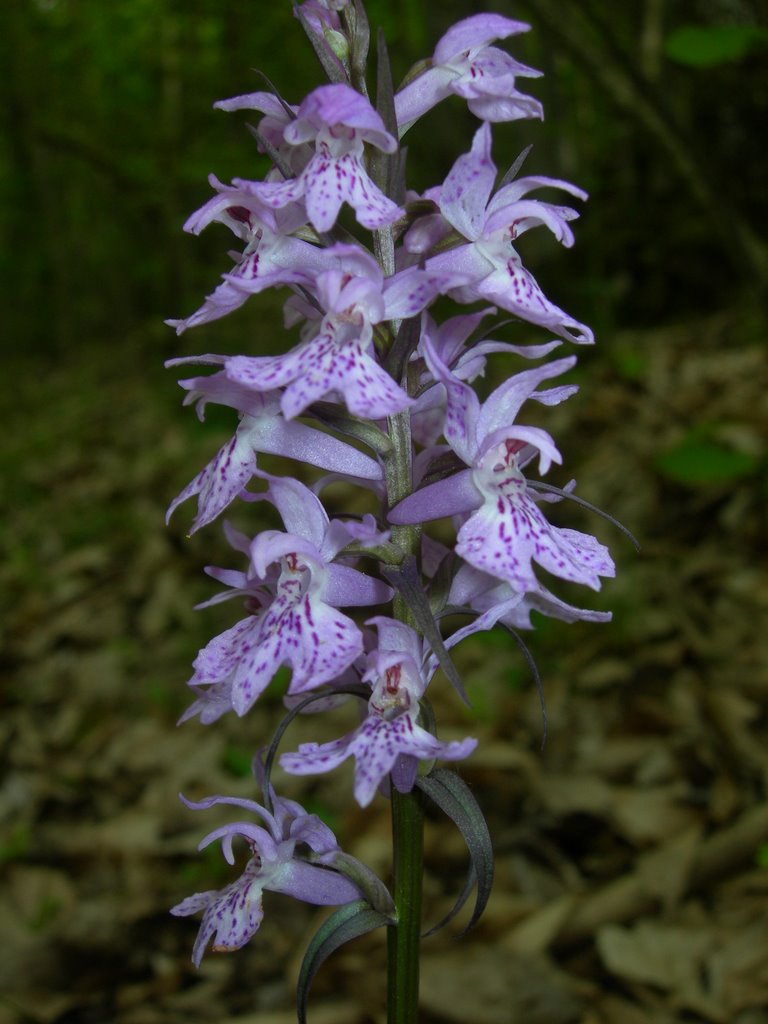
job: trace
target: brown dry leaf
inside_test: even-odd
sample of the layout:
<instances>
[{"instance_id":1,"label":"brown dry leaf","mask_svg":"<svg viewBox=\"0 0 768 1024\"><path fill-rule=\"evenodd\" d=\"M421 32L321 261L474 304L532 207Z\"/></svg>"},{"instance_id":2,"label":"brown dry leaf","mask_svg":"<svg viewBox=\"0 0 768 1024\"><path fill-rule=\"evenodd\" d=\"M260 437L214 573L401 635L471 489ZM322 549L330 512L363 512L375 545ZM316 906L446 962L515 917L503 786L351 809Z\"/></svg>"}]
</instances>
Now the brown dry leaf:
<instances>
[{"instance_id":1,"label":"brown dry leaf","mask_svg":"<svg viewBox=\"0 0 768 1024\"><path fill-rule=\"evenodd\" d=\"M421 1005L431 1013L439 1016L447 1022L479 1024L570 1024L579 1020L583 1005L575 984L543 957L535 956L521 957L499 946L480 945L476 942L461 951L424 956L422 962Z\"/></svg>"},{"instance_id":2,"label":"brown dry leaf","mask_svg":"<svg viewBox=\"0 0 768 1024\"><path fill-rule=\"evenodd\" d=\"M711 998L721 1007L724 1021L731 1021L740 1012L749 1009L764 1009L768 1004L768 945L765 940L768 933L768 915L764 912L759 919L746 929L722 934L720 946L706 960L706 972Z\"/></svg>"},{"instance_id":3,"label":"brown dry leaf","mask_svg":"<svg viewBox=\"0 0 768 1024\"><path fill-rule=\"evenodd\" d=\"M668 842L648 852L638 860L637 870L644 890L649 894L658 898L662 905L667 910L680 901L690 885L692 865L702 839L703 829L699 823L673 836Z\"/></svg>"},{"instance_id":4,"label":"brown dry leaf","mask_svg":"<svg viewBox=\"0 0 768 1024\"><path fill-rule=\"evenodd\" d=\"M599 929L596 938L597 949L606 970L628 981L648 984L665 991L674 991L677 999L689 1004L692 999L701 1005L706 999L701 980L703 963L716 944L716 936L711 929L701 928L696 930L663 924L653 919L644 919L630 929L608 923Z\"/></svg>"},{"instance_id":5,"label":"brown dry leaf","mask_svg":"<svg viewBox=\"0 0 768 1024\"><path fill-rule=\"evenodd\" d=\"M561 930L564 923L570 916L577 901L576 895L568 894L555 899L535 911L511 929L502 941L504 947L516 952L528 954L543 953Z\"/></svg>"},{"instance_id":6,"label":"brown dry leaf","mask_svg":"<svg viewBox=\"0 0 768 1024\"><path fill-rule=\"evenodd\" d=\"M663 840L697 824L700 818L700 813L682 803L686 793L679 783L651 788L637 788L623 787L615 789L612 816L620 832L634 845L644 845Z\"/></svg>"},{"instance_id":7,"label":"brown dry leaf","mask_svg":"<svg viewBox=\"0 0 768 1024\"><path fill-rule=\"evenodd\" d=\"M557 814L586 813L605 818L614 806L614 796L612 788L596 775L552 775L545 776L542 785L542 798L546 807Z\"/></svg>"}]
</instances>

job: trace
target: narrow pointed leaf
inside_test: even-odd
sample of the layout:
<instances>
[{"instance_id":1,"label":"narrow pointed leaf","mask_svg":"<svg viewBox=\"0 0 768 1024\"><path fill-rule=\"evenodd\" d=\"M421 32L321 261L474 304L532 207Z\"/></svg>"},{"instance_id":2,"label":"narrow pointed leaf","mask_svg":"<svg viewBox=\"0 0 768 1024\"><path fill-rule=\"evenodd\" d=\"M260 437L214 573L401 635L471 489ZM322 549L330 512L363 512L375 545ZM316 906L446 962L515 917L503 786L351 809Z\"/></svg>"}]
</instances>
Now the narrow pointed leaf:
<instances>
[{"instance_id":1,"label":"narrow pointed leaf","mask_svg":"<svg viewBox=\"0 0 768 1024\"><path fill-rule=\"evenodd\" d=\"M392 443L387 434L371 423L348 414L338 405L328 402L315 402L308 411L321 422L334 429L349 436L361 441L378 454L384 457L392 451Z\"/></svg>"},{"instance_id":2,"label":"narrow pointed leaf","mask_svg":"<svg viewBox=\"0 0 768 1024\"><path fill-rule=\"evenodd\" d=\"M487 824L478 803L467 785L456 772L443 768L433 770L428 776L418 777L416 784L432 801L452 819L463 836L469 852L472 870L476 878L477 892L474 911L462 934L472 928L482 914L487 904L493 882L494 864L492 846ZM458 911L463 903L463 890L454 909Z\"/></svg>"},{"instance_id":3,"label":"narrow pointed leaf","mask_svg":"<svg viewBox=\"0 0 768 1024\"><path fill-rule=\"evenodd\" d=\"M469 706L471 705L458 672L446 649L427 596L422 586L415 557L411 555L406 557L398 568L382 568L382 573L398 591L413 614L418 628L429 643L443 671L463 701Z\"/></svg>"},{"instance_id":4,"label":"narrow pointed leaf","mask_svg":"<svg viewBox=\"0 0 768 1024\"><path fill-rule=\"evenodd\" d=\"M307 1002L310 986L315 975L321 966L335 950L348 941L369 933L379 927L394 923L391 918L371 908L366 901L360 900L342 906L323 923L311 941L303 960L300 970L297 985L297 1014L298 1024L307 1024Z\"/></svg>"},{"instance_id":5,"label":"narrow pointed leaf","mask_svg":"<svg viewBox=\"0 0 768 1024\"><path fill-rule=\"evenodd\" d=\"M608 513L598 507L568 491L553 485L539 481L530 481L531 489L550 493L554 493L583 507L609 522L627 537L639 552L642 546L629 529Z\"/></svg>"},{"instance_id":6,"label":"narrow pointed leaf","mask_svg":"<svg viewBox=\"0 0 768 1024\"><path fill-rule=\"evenodd\" d=\"M438 922L426 931L422 933L422 938L426 938L438 932L455 918L467 901L477 882L474 866L470 863L464 885L450 911Z\"/></svg>"},{"instance_id":7,"label":"narrow pointed leaf","mask_svg":"<svg viewBox=\"0 0 768 1024\"><path fill-rule=\"evenodd\" d=\"M516 178L532 148L532 144L528 144L521 152L510 167L504 176L498 188L501 189L511 182Z\"/></svg>"},{"instance_id":8,"label":"narrow pointed leaf","mask_svg":"<svg viewBox=\"0 0 768 1024\"><path fill-rule=\"evenodd\" d=\"M353 856L342 851L338 851L329 863L338 872L346 877L356 885L366 897L372 908L390 917L395 915L395 904L388 889L375 873L366 865Z\"/></svg>"},{"instance_id":9,"label":"narrow pointed leaf","mask_svg":"<svg viewBox=\"0 0 768 1024\"><path fill-rule=\"evenodd\" d=\"M255 138L259 146L269 157L286 180L293 178L295 176L292 170L288 164L273 145L259 132L257 128L249 123L246 126L251 135Z\"/></svg>"},{"instance_id":10,"label":"narrow pointed leaf","mask_svg":"<svg viewBox=\"0 0 768 1024\"><path fill-rule=\"evenodd\" d=\"M377 38L377 84L376 109L381 117L387 131L397 138L397 121L394 100L394 91L391 72L391 67L383 31L380 27ZM392 198L398 160L398 151L388 154L376 149L371 161L371 177L387 197Z\"/></svg>"},{"instance_id":11,"label":"narrow pointed leaf","mask_svg":"<svg viewBox=\"0 0 768 1024\"><path fill-rule=\"evenodd\" d=\"M342 9L341 15L350 39L351 56L350 60L352 72L353 84L362 94L367 96L366 75L366 70L370 39L370 27L362 0L354 0L354 4L349 4Z\"/></svg>"},{"instance_id":12,"label":"narrow pointed leaf","mask_svg":"<svg viewBox=\"0 0 768 1024\"><path fill-rule=\"evenodd\" d=\"M542 718L542 737L541 750L545 748L548 735L548 716L542 679L532 654L525 642L518 632L505 623L500 623L513 638L520 649L528 665L533 677L540 703Z\"/></svg>"},{"instance_id":13,"label":"narrow pointed leaf","mask_svg":"<svg viewBox=\"0 0 768 1024\"><path fill-rule=\"evenodd\" d=\"M384 370L397 381L402 381L405 373L409 358L418 345L421 334L421 315L405 319L401 323L394 341L384 361Z\"/></svg>"}]
</instances>

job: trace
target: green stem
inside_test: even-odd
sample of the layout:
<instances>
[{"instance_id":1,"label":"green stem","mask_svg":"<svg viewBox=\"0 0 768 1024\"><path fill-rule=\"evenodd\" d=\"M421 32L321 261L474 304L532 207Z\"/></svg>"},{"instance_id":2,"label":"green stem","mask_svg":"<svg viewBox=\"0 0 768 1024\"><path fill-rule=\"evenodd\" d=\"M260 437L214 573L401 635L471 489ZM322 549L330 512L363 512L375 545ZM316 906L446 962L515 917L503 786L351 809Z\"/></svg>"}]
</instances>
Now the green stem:
<instances>
[{"instance_id":1,"label":"green stem","mask_svg":"<svg viewBox=\"0 0 768 1024\"><path fill-rule=\"evenodd\" d=\"M393 844L393 893L396 910L396 923L388 927L387 1002L387 1024L417 1024L418 1020L423 854L423 805L420 791L401 794L391 785ZM392 507L412 492L412 460L413 450L409 409L388 417L388 434L392 447L383 459L388 509ZM395 273L394 231L390 226L374 232L374 252L386 277ZM400 550L400 559L407 554L419 555L421 528L417 525L392 526L390 543ZM393 598L393 616L412 627L416 625L409 608L398 593ZM391 339L397 336L400 321L389 321Z\"/></svg>"},{"instance_id":2,"label":"green stem","mask_svg":"<svg viewBox=\"0 0 768 1024\"><path fill-rule=\"evenodd\" d=\"M421 794L416 789L406 794L399 793L393 786L391 795L393 840L393 893L398 921L388 929L388 1024L417 1024L419 993L419 958L423 863L423 810ZM412 449L409 412L405 411L389 418L389 433L393 451L384 459L388 503L390 508L412 491ZM394 526L390 540L405 554L418 553L420 530L418 526ZM415 626L410 611L398 593L393 603L394 617Z\"/></svg>"},{"instance_id":3,"label":"green stem","mask_svg":"<svg viewBox=\"0 0 768 1024\"><path fill-rule=\"evenodd\" d=\"M422 877L423 865L423 809L421 793L416 789L404 795L392 788L393 851L394 873L393 893L397 911L397 924L388 928L388 1024L417 1024L418 1020Z\"/></svg>"}]
</instances>

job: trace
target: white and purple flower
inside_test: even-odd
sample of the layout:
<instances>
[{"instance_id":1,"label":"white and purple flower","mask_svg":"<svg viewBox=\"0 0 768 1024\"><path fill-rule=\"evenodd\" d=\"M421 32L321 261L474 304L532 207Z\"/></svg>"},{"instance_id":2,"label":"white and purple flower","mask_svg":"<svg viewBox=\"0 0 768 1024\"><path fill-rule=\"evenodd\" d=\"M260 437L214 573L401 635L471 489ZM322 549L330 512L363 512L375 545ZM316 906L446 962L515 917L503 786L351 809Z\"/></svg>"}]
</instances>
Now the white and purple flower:
<instances>
[{"instance_id":1,"label":"white and purple flower","mask_svg":"<svg viewBox=\"0 0 768 1024\"><path fill-rule=\"evenodd\" d=\"M469 16L452 26L439 41L425 70L401 89L395 97L396 113L401 137L425 113L449 95L454 94L466 99L470 110L483 121L500 122L528 118L543 118L543 108L539 101L518 91L515 84L515 77L539 77L541 73L520 63L503 51L488 44L530 30L529 25L492 13Z\"/></svg>"},{"instance_id":2,"label":"white and purple flower","mask_svg":"<svg viewBox=\"0 0 768 1024\"><path fill-rule=\"evenodd\" d=\"M537 391L539 385L573 367L574 356L514 375L492 393L482 406L473 389L450 372L426 337L423 344L425 358L434 378L446 387L447 403L444 433L449 445L470 468L422 488L405 499L389 514L390 523L399 524L422 522L450 515L471 513L458 532L456 551L468 564L510 585L516 593L539 592L540 586L532 567L533 561L557 577L599 589L601 576L614 576L615 568L606 548L592 537L581 532L552 526L543 516L522 472L522 466L538 454L540 471L545 474L552 462L561 463L561 457L551 437L542 429L513 423L524 400L532 398L545 404L557 404L576 390L568 385Z\"/></svg>"},{"instance_id":3,"label":"white and purple flower","mask_svg":"<svg viewBox=\"0 0 768 1024\"><path fill-rule=\"evenodd\" d=\"M180 385L188 391L184 404L195 402L201 421L207 402L230 406L242 415L235 434L208 464L171 502L167 514L167 520L179 505L191 497L198 496L197 514L193 522L190 534L211 522L247 487L257 470L257 453L275 454L310 464L334 473L367 480L380 480L383 472L376 461L335 436L294 420L288 422L281 413L279 391L259 392L232 381L223 370L213 374L180 381ZM208 355L168 361L167 367L196 361L219 366L228 360L223 356Z\"/></svg>"},{"instance_id":4,"label":"white and purple flower","mask_svg":"<svg viewBox=\"0 0 768 1024\"><path fill-rule=\"evenodd\" d=\"M365 168L363 160L365 142L386 153L395 152L398 143L385 128L380 116L363 96L350 86L338 82L317 88L308 95L297 110L296 118L285 127L283 137L290 146L299 146L314 143L314 154L297 177L281 182L252 183L236 180L235 184L242 185L269 206L280 208L303 200L309 221L317 232L327 232L333 227L342 205L346 203L352 207L359 223L368 229L378 229L395 221L405 213L375 185Z\"/></svg>"},{"instance_id":5,"label":"white and purple flower","mask_svg":"<svg viewBox=\"0 0 768 1024\"><path fill-rule=\"evenodd\" d=\"M268 499L278 508L288 532L263 531L252 542L232 532L238 547L247 546L251 561L247 573L213 569L209 573L232 588L217 600L243 595L254 612L214 639L198 654L189 684L199 695L182 719L198 714L204 722L212 721L231 708L240 716L250 709L283 663L291 666L292 676L288 693L302 693L338 678L363 652L363 635L353 620L338 610L340 606L371 606L391 599L392 588L348 565L334 563L335 556L353 537L339 520L330 521L318 498L307 487L292 479L264 477L269 480Z\"/></svg>"},{"instance_id":6,"label":"white and purple flower","mask_svg":"<svg viewBox=\"0 0 768 1024\"><path fill-rule=\"evenodd\" d=\"M360 806L367 806L373 799L378 788L390 773L397 789L406 793L413 788L419 760L458 760L467 757L478 743L472 738L444 743L418 724L420 701L436 666L414 631L405 624L382 616L370 621L378 627L379 647L368 656L368 668L362 680L372 686L367 715L357 729L338 740L327 743L303 743L297 752L280 755L280 765L291 774L314 774L330 771L351 756L356 760L354 794Z\"/></svg>"},{"instance_id":7,"label":"white and purple flower","mask_svg":"<svg viewBox=\"0 0 768 1024\"><path fill-rule=\"evenodd\" d=\"M579 216L573 209L523 197L534 188L547 187L562 189L579 198L586 199L586 192L564 181L542 177L520 178L503 187L491 198L497 171L491 157L491 130L486 122L475 134L471 150L458 158L442 186L428 190L424 196L437 204L441 216L430 215L415 223L405 240L406 249L424 259L426 269L446 279L452 276L454 283L448 293L461 302L484 301L493 303L529 322L546 328L574 343L590 343L594 341L592 331L549 301L525 266L511 243L531 227L545 224L565 247L573 245L573 235L568 222ZM448 235L452 228L467 241L430 256L433 246Z\"/></svg>"},{"instance_id":8,"label":"white and purple flower","mask_svg":"<svg viewBox=\"0 0 768 1024\"><path fill-rule=\"evenodd\" d=\"M333 833L316 815L308 813L295 802L278 798L272 793L272 812L252 800L216 795L195 803L181 798L190 809L201 810L222 804L241 807L256 815L265 825L239 822L221 827L208 834L198 846L202 849L221 839L223 855L229 864L235 864L233 841L237 837L244 840L250 850L250 857L240 877L222 889L193 894L172 908L171 914L185 917L203 910L203 917L193 949L192 960L199 967L206 949L212 941L212 952L231 952L244 946L258 929L263 918L262 895L264 890L280 892L314 905L341 905L360 898L360 891L351 881L328 866L340 850Z\"/></svg>"}]
</instances>

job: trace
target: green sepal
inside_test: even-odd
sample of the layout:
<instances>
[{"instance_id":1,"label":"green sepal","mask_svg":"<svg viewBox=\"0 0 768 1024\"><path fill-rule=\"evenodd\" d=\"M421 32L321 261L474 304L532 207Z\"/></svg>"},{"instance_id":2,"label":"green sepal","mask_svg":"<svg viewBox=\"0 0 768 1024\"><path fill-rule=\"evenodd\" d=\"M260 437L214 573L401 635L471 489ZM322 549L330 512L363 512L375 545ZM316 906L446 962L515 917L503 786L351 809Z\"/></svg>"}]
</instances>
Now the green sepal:
<instances>
[{"instance_id":1,"label":"green sepal","mask_svg":"<svg viewBox=\"0 0 768 1024\"><path fill-rule=\"evenodd\" d=\"M297 985L297 1014L298 1024L307 1024L307 1002L310 986L317 971L333 952L345 943L368 933L381 926L394 924L394 919L370 907L364 899L343 905L324 922L313 937L305 954L300 970Z\"/></svg>"},{"instance_id":2,"label":"green sepal","mask_svg":"<svg viewBox=\"0 0 768 1024\"><path fill-rule=\"evenodd\" d=\"M425 934L432 934L455 917L466 901L475 884L477 890L474 910L468 923L460 934L464 934L476 924L486 907L492 886L494 870L493 850L489 830L479 805L468 786L455 771L444 768L433 769L428 776L418 777L415 784L455 823L465 841L470 857L470 867L468 877L463 889L449 914Z\"/></svg>"}]
</instances>

